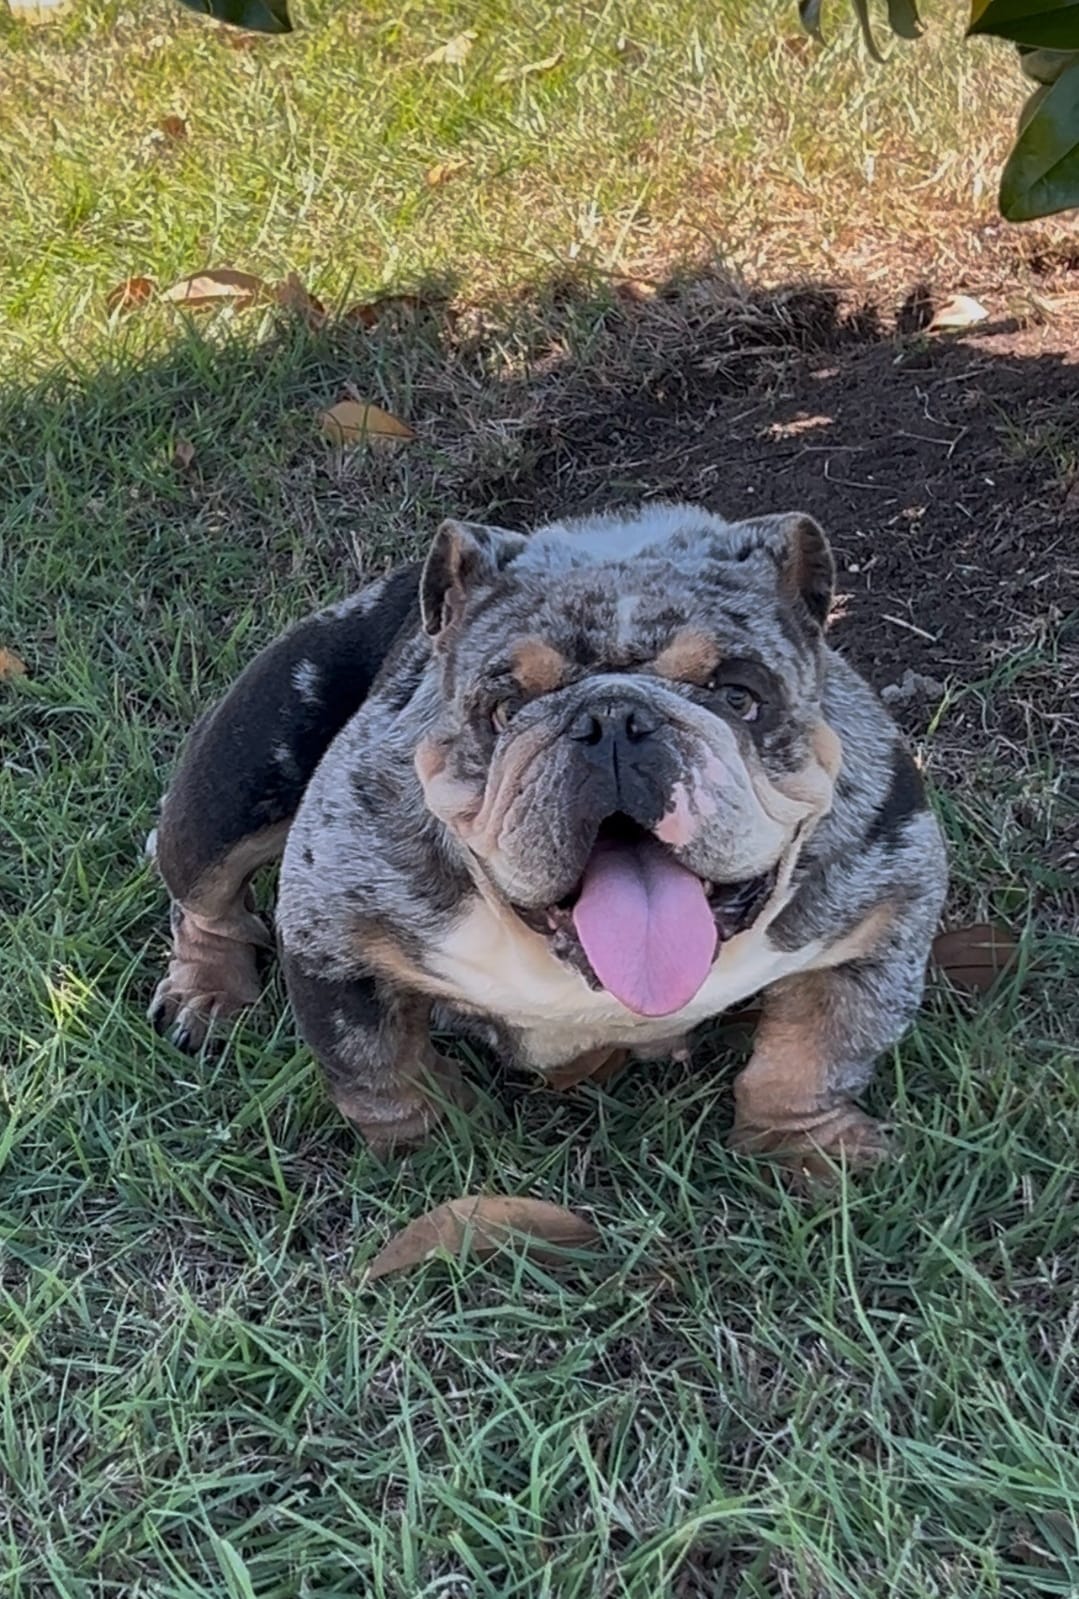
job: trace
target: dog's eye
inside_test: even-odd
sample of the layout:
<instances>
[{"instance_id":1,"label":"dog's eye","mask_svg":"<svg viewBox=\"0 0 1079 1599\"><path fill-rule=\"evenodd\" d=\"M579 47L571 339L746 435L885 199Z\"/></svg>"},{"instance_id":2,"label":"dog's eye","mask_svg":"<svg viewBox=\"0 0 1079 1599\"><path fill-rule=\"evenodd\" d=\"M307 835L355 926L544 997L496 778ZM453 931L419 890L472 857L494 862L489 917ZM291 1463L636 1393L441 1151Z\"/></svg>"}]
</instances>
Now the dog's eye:
<instances>
[{"instance_id":1,"label":"dog's eye","mask_svg":"<svg viewBox=\"0 0 1079 1599\"><path fill-rule=\"evenodd\" d=\"M727 708L740 719L749 722L756 720L760 712L761 703L759 697L750 689L744 685L733 683L719 685L718 691Z\"/></svg>"},{"instance_id":2,"label":"dog's eye","mask_svg":"<svg viewBox=\"0 0 1079 1599\"><path fill-rule=\"evenodd\" d=\"M507 728L513 709L510 701L504 700L496 704L491 713L491 722L495 731L500 733Z\"/></svg>"}]
</instances>

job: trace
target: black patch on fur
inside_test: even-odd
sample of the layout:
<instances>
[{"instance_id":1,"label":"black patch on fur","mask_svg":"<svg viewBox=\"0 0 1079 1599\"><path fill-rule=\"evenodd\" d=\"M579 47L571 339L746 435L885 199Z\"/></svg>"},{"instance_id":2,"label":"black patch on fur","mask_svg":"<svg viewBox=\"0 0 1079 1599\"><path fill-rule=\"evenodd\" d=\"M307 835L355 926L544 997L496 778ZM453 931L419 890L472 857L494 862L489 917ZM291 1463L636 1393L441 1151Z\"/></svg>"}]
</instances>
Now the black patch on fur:
<instances>
[{"instance_id":1,"label":"black patch on fur","mask_svg":"<svg viewBox=\"0 0 1079 1599\"><path fill-rule=\"evenodd\" d=\"M187 743L164 805L158 833L158 865L171 894L182 900L191 897L204 873L245 838L293 816L315 769L334 737L361 706L401 633L417 628L419 565L413 564L391 575L373 607L359 606L340 616L321 614L306 619L261 652L241 675L224 699L197 723ZM297 690L292 675L303 661L317 669L317 698L306 701ZM273 754L282 745L293 756L286 770Z\"/></svg>"},{"instance_id":2,"label":"black patch on fur","mask_svg":"<svg viewBox=\"0 0 1079 1599\"><path fill-rule=\"evenodd\" d=\"M835 789L837 799L845 804L849 804L857 798L860 792L859 788L848 772L845 766L842 766L836 780Z\"/></svg>"},{"instance_id":3,"label":"black patch on fur","mask_svg":"<svg viewBox=\"0 0 1079 1599\"><path fill-rule=\"evenodd\" d=\"M363 1082L379 1068L382 1040L389 1008L372 977L358 970L354 976L344 981L329 981L306 970L298 961L285 955L284 968L287 991L303 1037L321 1064L330 1083L347 1088L356 1080ZM349 1061L343 1061L339 1052L346 1035L349 1048ZM369 1059L363 1045L369 1040Z\"/></svg>"},{"instance_id":4,"label":"black patch on fur","mask_svg":"<svg viewBox=\"0 0 1079 1599\"><path fill-rule=\"evenodd\" d=\"M926 808L925 788L921 776L913 759L903 745L897 742L892 750L892 775L887 793L876 810L865 835L865 844L868 849L882 844L887 850L894 850L902 844L906 826L910 818Z\"/></svg>"}]
</instances>

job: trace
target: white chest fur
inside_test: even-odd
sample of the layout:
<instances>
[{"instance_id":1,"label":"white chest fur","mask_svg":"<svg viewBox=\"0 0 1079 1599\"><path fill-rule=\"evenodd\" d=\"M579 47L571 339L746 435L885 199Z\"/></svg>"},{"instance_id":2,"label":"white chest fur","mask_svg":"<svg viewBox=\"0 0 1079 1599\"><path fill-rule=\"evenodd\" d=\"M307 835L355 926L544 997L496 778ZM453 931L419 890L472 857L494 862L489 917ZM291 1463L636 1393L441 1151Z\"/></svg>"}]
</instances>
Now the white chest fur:
<instances>
[{"instance_id":1,"label":"white chest fur","mask_svg":"<svg viewBox=\"0 0 1079 1599\"><path fill-rule=\"evenodd\" d=\"M500 1018L523 1034L526 1053L536 1067L553 1067L603 1045L643 1046L688 1031L782 977L812 966L821 951L817 943L790 953L772 948L764 931L752 927L726 943L700 991L682 1011L660 1018L644 1018L630 1011L607 992L591 990L584 980L552 954L546 940L510 914L479 900L456 925L442 949L426 962L447 999Z\"/></svg>"}]
</instances>

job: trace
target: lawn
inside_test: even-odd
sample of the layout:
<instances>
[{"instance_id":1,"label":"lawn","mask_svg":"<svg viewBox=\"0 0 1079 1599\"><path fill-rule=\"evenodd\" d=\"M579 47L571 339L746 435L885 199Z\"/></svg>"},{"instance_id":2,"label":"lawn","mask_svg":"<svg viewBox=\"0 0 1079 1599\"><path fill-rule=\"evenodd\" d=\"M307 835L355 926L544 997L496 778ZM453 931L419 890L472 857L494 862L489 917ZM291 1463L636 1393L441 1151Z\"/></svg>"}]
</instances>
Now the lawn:
<instances>
[{"instance_id":1,"label":"lawn","mask_svg":"<svg viewBox=\"0 0 1079 1599\"><path fill-rule=\"evenodd\" d=\"M0 1587L2 1599L765 1599L1079 1595L1079 1099L1076 917L1079 591L1074 544L1079 307L1073 226L1012 230L994 221L993 186L1021 92L994 44L961 45L956 8L939 4L931 36L870 71L837 13L829 52L802 47L791 5L736 3L309 5L293 39L248 43L160 1L75 7L50 28L0 22L0 639L30 670L0 685ZM1019 965L980 1003L933 984L920 1025L878 1075L871 1106L895 1125L896 1161L809 1199L723 1148L743 1035L720 1028L699 1042L692 1068L635 1066L610 1085L557 1095L471 1059L481 1109L417 1156L376 1163L332 1110L284 1009L279 983L217 1054L187 1060L150 1032L144 1013L165 954L166 906L140 850L185 727L282 623L415 551L446 512L513 523L656 492L730 506L806 504L834 531L844 592L836 639L891 698L931 779L953 851L951 921L1002 916L1022 937ZM527 1259L439 1263L365 1287L364 1268L390 1233L437 1202L476 1189L530 1194L584 1210L603 1233L595 1256L560 1271ZM164 286L208 263L304 279L331 311L318 330L275 308L198 319L155 304L110 316L109 289L135 273ZM410 420L419 438L395 454L328 445L315 414L351 392ZM974 292L991 314L969 333L927 336L919 305ZM335 313L389 292L420 296L367 328ZM467 29L475 36L461 64L425 60Z\"/></svg>"}]
</instances>

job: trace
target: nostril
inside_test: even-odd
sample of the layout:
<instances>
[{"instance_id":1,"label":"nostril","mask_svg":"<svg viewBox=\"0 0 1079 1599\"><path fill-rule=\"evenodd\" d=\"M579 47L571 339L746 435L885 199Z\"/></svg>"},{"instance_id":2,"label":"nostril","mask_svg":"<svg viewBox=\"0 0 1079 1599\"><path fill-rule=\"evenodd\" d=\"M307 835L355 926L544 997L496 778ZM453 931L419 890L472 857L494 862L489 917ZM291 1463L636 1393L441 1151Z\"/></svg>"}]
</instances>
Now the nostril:
<instances>
[{"instance_id":1,"label":"nostril","mask_svg":"<svg viewBox=\"0 0 1079 1599\"><path fill-rule=\"evenodd\" d=\"M595 745L601 742L604 736L604 728L599 718L589 712L580 712L569 728L569 736L576 741L589 745Z\"/></svg>"},{"instance_id":2,"label":"nostril","mask_svg":"<svg viewBox=\"0 0 1079 1599\"><path fill-rule=\"evenodd\" d=\"M641 708L636 708L628 712L625 719L625 729L626 735L631 742L639 742L649 737L657 731L659 723L649 710Z\"/></svg>"}]
</instances>

